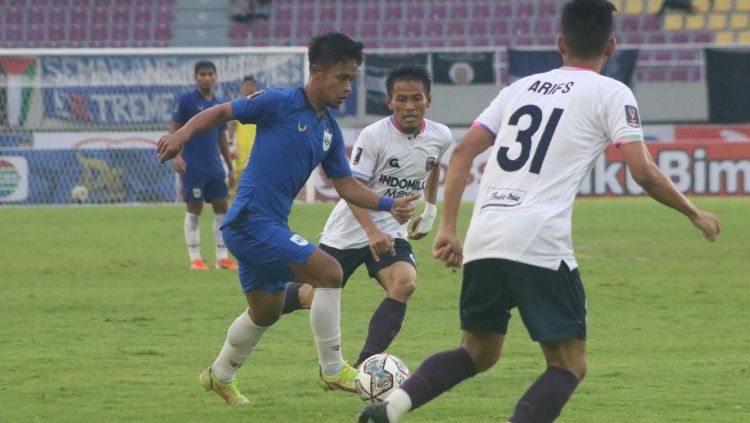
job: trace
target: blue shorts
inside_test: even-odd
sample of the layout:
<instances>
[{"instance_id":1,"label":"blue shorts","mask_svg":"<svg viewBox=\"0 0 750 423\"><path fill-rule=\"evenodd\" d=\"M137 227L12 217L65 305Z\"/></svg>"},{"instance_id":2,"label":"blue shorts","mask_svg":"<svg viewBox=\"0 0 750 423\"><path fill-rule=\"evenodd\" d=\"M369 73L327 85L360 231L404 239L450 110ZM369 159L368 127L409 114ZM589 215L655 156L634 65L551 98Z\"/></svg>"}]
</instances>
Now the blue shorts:
<instances>
[{"instance_id":1,"label":"blue shorts","mask_svg":"<svg viewBox=\"0 0 750 423\"><path fill-rule=\"evenodd\" d=\"M275 220L264 216L241 214L238 219L222 228L222 233L225 244L238 261L240 282L244 292L259 289L269 292L277 292L285 289L285 284L293 279L293 272L288 263L304 264L317 247L299 235L291 231L286 225Z\"/></svg>"},{"instance_id":2,"label":"blue shorts","mask_svg":"<svg viewBox=\"0 0 750 423\"><path fill-rule=\"evenodd\" d=\"M228 198L228 187L225 181L225 173L209 173L193 171L186 171L182 176L183 198L186 203L201 202L210 202L215 199Z\"/></svg>"}]
</instances>

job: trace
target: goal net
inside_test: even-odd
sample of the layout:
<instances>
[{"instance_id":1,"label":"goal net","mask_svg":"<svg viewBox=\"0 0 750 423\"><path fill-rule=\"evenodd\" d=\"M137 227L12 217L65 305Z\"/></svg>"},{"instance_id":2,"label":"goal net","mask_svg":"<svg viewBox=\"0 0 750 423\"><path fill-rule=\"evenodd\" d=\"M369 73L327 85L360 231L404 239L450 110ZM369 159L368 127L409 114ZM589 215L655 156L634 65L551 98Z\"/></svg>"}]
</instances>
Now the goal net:
<instances>
[{"instance_id":1,"label":"goal net","mask_svg":"<svg viewBox=\"0 0 750 423\"><path fill-rule=\"evenodd\" d=\"M131 203L175 201L177 180L170 166L160 164L154 150L158 138L167 132L176 97L180 94L195 89L194 64L206 59L216 64L218 76L216 94L226 100L241 98L241 80L251 74L260 87L303 85L306 74L306 48L269 48L219 49L42 49L0 49L0 204Z\"/></svg>"}]
</instances>

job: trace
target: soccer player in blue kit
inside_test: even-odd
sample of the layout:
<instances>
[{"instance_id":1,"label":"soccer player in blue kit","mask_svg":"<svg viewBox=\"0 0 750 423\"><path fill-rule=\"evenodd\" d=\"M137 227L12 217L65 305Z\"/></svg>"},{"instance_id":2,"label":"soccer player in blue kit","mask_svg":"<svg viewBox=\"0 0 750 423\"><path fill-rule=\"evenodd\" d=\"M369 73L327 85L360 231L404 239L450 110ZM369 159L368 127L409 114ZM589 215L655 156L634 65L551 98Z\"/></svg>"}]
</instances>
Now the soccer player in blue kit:
<instances>
[{"instance_id":1,"label":"soccer player in blue kit","mask_svg":"<svg viewBox=\"0 0 750 423\"><path fill-rule=\"evenodd\" d=\"M228 178L230 188L235 183L228 143L226 123L196 134L191 141L173 161L173 169L181 175L182 181L183 197L186 204L186 212L184 222L184 234L191 263L191 270L208 270L200 252L200 235L199 220L204 201L212 204L214 215L213 233L216 245L216 269L237 270L237 266L228 256L227 250L220 231L220 225L227 211L228 186L224 179ZM214 91L217 75L215 64L208 61L198 61L194 68L195 90L180 95L177 99L172 115L170 126L170 133L174 133L191 118L201 111L225 101L215 95ZM222 159L228 168L229 172L225 172Z\"/></svg>"},{"instance_id":2,"label":"soccer player in blue kit","mask_svg":"<svg viewBox=\"0 0 750 423\"><path fill-rule=\"evenodd\" d=\"M310 77L304 88L277 88L260 91L249 97L213 107L198 114L177 132L162 137L158 144L158 156L163 162L176 156L193 134L231 120L257 124L256 139L248 164L243 172L237 195L222 225L222 232L228 248L238 260L240 281L249 307L230 325L224 346L212 366L202 371L199 379L202 386L213 390L231 405L248 404L248 399L238 390L235 374L256 346L264 332L279 319L283 305L286 281L304 282L316 287L310 313L310 325L316 342L322 382L326 388L353 392L357 370L344 361L340 344L340 306L342 271L339 262L288 228L288 218L294 198L320 163L341 197L358 206L374 210L388 211L400 222L407 222L414 209L412 203L419 195L398 198L382 197L355 180L348 163L342 133L327 107L338 107L349 95L362 58L363 45L340 33L328 33L312 38L308 51Z\"/></svg>"}]
</instances>

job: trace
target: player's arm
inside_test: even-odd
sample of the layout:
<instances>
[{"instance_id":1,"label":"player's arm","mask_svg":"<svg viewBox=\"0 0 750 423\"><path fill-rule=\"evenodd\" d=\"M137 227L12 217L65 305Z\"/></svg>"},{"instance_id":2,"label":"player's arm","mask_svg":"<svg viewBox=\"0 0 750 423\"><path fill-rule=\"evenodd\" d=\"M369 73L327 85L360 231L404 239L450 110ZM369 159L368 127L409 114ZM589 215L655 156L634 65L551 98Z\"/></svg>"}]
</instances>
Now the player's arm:
<instances>
[{"instance_id":1,"label":"player's arm","mask_svg":"<svg viewBox=\"0 0 750 423\"><path fill-rule=\"evenodd\" d=\"M379 253L395 254L394 243L394 239L390 236L382 232L377 226L373 220L369 211L363 208L357 206L347 201L347 203L355 218L365 231L368 237L369 247L375 261L380 261ZM354 179L366 186L367 182L358 178Z\"/></svg>"},{"instance_id":2,"label":"player's arm","mask_svg":"<svg viewBox=\"0 0 750 423\"><path fill-rule=\"evenodd\" d=\"M714 214L700 210L685 196L677 189L673 183L659 168L654 162L644 142L639 141L620 145L619 148L622 154L634 180L655 200L676 210L689 218L691 222L703 232L705 238L711 241L715 240L720 231L718 219Z\"/></svg>"},{"instance_id":3,"label":"player's arm","mask_svg":"<svg viewBox=\"0 0 750 423\"><path fill-rule=\"evenodd\" d=\"M174 159L172 163L173 170L178 173L184 174L186 168L186 164L182 158L180 153ZM182 124L176 121L172 120L170 123L169 133L172 134L178 130L179 130Z\"/></svg>"},{"instance_id":4,"label":"player's arm","mask_svg":"<svg viewBox=\"0 0 750 423\"><path fill-rule=\"evenodd\" d=\"M432 228L437 212L436 204L437 198L437 192L440 175L440 166L436 165L430 172L427 179L424 190L424 194L425 208L422 214L415 219L410 226L408 235L410 239L418 240L426 236Z\"/></svg>"},{"instance_id":5,"label":"player's arm","mask_svg":"<svg viewBox=\"0 0 750 423\"><path fill-rule=\"evenodd\" d=\"M457 218L462 196L475 158L487 149L491 147L494 141L494 136L487 129L479 127L471 127L453 151L447 170L444 189L443 214L433 245L433 256L444 262L446 266L456 269L460 267L462 260L462 249L457 233Z\"/></svg>"},{"instance_id":6,"label":"player's arm","mask_svg":"<svg viewBox=\"0 0 750 423\"><path fill-rule=\"evenodd\" d=\"M412 202L419 198L420 194L415 194L411 196L395 199L385 196L380 196L359 182L352 175L333 179L334 186L338 194L349 203L363 208L390 212L399 223L405 223L411 216L414 210Z\"/></svg>"},{"instance_id":7,"label":"player's arm","mask_svg":"<svg viewBox=\"0 0 750 423\"><path fill-rule=\"evenodd\" d=\"M173 133L162 137L159 141L157 147L159 158L161 162L172 159L178 155L184 145L195 134L213 127L222 122L233 120L232 107L231 103L224 103L212 107L201 112L192 117L188 122Z\"/></svg>"},{"instance_id":8,"label":"player's arm","mask_svg":"<svg viewBox=\"0 0 750 423\"><path fill-rule=\"evenodd\" d=\"M232 187L235 185L235 179L233 169L233 165L230 151L228 138L227 134L227 130L223 130L219 132L219 149L222 156L226 164L228 171L228 176L229 186Z\"/></svg>"}]
</instances>

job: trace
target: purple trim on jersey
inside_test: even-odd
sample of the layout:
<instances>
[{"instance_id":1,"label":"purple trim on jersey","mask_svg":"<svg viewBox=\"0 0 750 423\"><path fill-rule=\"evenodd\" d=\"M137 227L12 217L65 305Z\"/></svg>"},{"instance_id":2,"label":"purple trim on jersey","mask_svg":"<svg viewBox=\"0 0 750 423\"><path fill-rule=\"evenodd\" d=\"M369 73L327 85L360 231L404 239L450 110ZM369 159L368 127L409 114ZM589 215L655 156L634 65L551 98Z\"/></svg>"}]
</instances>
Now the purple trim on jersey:
<instances>
[{"instance_id":1,"label":"purple trim on jersey","mask_svg":"<svg viewBox=\"0 0 750 423\"><path fill-rule=\"evenodd\" d=\"M390 115L390 121L399 132L406 133L400 126L396 120L394 115ZM420 134L424 133L424 132L426 128L426 122L423 118L421 129L420 127Z\"/></svg>"},{"instance_id":2,"label":"purple trim on jersey","mask_svg":"<svg viewBox=\"0 0 750 423\"><path fill-rule=\"evenodd\" d=\"M471 128L478 128L487 130L495 139L497 136L497 134L488 127L480 122L476 121L474 121L471 126Z\"/></svg>"}]
</instances>

